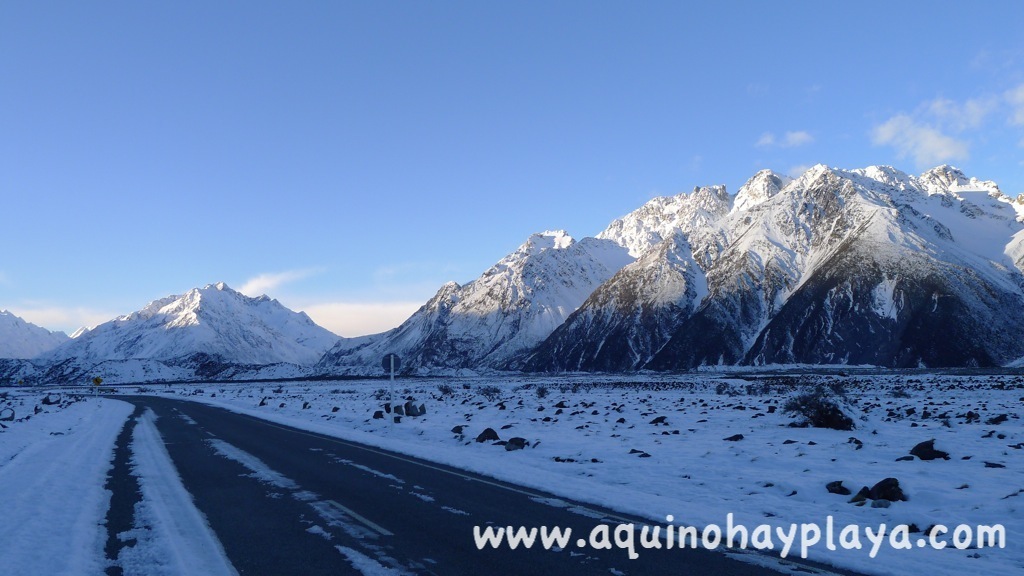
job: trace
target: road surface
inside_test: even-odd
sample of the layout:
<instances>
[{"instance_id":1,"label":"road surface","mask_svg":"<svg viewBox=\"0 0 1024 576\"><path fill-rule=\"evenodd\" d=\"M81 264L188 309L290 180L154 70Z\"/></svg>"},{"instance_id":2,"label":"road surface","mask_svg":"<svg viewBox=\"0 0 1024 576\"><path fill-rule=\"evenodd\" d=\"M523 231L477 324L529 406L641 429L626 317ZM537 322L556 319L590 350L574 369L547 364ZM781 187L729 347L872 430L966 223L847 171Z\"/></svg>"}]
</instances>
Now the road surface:
<instances>
[{"instance_id":1,"label":"road surface","mask_svg":"<svg viewBox=\"0 0 1024 576\"><path fill-rule=\"evenodd\" d=\"M302 575L389 574L487 575L517 574L748 575L771 573L767 568L707 550L645 550L636 545L639 558L631 560L623 549L599 550L577 547L576 541L599 523L614 525L629 520L620 515L430 462L347 441L295 429L199 403L159 397L121 397L137 407L118 441L113 470L107 487L114 493L108 518L108 556L115 558L133 545L115 536L133 526L133 505L139 501L139 483L132 465L133 430L154 424L184 487L222 548L222 554L239 574ZM560 527L573 529L571 544L562 550L491 548L477 549L473 526ZM823 573L820 567L779 563L769 558L768 563L806 574Z\"/></svg>"}]
</instances>

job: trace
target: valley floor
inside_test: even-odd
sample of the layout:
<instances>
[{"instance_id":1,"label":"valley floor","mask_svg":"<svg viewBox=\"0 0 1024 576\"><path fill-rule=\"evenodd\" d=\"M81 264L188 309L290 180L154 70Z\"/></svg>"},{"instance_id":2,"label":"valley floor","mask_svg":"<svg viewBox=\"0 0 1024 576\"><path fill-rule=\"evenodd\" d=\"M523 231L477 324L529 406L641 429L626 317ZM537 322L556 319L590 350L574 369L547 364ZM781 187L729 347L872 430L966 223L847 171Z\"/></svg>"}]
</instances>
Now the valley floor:
<instances>
[{"instance_id":1,"label":"valley floor","mask_svg":"<svg viewBox=\"0 0 1024 576\"><path fill-rule=\"evenodd\" d=\"M172 396L214 405L275 422L404 453L643 518L653 525L727 526L727 516L750 529L763 524L787 530L794 524L833 522L836 533L849 524L860 527L861 550L828 550L824 541L809 549L810 559L868 574L1019 574L1024 568L1024 382L1020 376L914 374L882 376L777 376L500 377L440 380L307 382L126 387L123 392ZM0 521L0 556L22 566L59 562L46 552L74 545L82 554L42 572L92 573L102 562L102 542L93 540L87 527L103 523L107 495L102 487L111 464L113 440L132 410L128 403L90 398L59 409L49 406L26 422L9 422L0 436L0 484L13 512ZM854 431L789 427L795 418L782 410L788 396L819 384L831 384L855 419ZM837 480L853 492L894 477L907 498L884 507L859 506L825 488ZM1006 547L957 550L952 546L955 526L1003 525ZM873 558L864 528L878 529L909 525L911 550L894 549L886 542ZM427 408L424 416L402 418L400 423L373 417L392 393ZM949 459L904 459L917 444L934 439L934 448L949 453ZM474 441L488 427L504 441L517 436L529 443L523 450L507 451L499 443ZM941 551L915 545L931 526L942 524L950 530L936 539L949 545ZM39 403L42 392L10 392L5 403L19 403L19 412ZM750 562L767 562L764 556L727 551ZM45 531L46 526L77 526L73 531ZM79 511L61 507L67 501L84 503ZM25 552L25 542L35 534L35 551Z\"/></svg>"}]
</instances>

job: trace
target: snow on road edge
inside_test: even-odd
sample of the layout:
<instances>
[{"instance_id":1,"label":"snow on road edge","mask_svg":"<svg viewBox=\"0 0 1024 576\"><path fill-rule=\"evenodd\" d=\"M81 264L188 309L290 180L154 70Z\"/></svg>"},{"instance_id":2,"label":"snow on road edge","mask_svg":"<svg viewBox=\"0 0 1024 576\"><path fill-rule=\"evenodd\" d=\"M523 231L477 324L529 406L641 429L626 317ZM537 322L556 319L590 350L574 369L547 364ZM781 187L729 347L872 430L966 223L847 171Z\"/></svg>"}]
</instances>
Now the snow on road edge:
<instances>
[{"instance_id":1,"label":"snow on road edge","mask_svg":"<svg viewBox=\"0 0 1024 576\"><path fill-rule=\"evenodd\" d=\"M203 574L210 576L223 575L237 575L219 540L185 488L155 425L156 415L148 408L138 420L131 443L133 471L138 476L142 497L135 510L135 529L121 535L121 539L136 538L137 543L122 550L117 561L127 575L138 574L148 576L158 575Z\"/></svg>"}]
</instances>

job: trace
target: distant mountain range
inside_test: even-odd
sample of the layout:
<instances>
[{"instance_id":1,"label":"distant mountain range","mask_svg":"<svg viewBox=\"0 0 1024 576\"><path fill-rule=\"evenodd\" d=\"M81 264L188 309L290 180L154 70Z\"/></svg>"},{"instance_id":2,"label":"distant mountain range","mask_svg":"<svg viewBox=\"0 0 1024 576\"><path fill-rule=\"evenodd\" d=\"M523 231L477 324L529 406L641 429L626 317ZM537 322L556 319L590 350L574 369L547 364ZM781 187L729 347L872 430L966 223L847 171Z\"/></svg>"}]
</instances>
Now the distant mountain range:
<instances>
[{"instance_id":1,"label":"distant mountain range","mask_svg":"<svg viewBox=\"0 0 1024 576\"><path fill-rule=\"evenodd\" d=\"M915 177L889 167L844 170L818 165L794 180L766 170L756 173L733 197L721 186L699 187L688 193L654 199L614 222L594 238L575 240L561 230L536 234L469 284L447 283L400 327L370 337L340 338L266 296L251 299L219 283L153 302L141 310L68 338L0 312L0 356L32 359L0 361L0 377L65 381L106 374L118 381L211 379L379 374L384 353L398 353L405 373L424 374L501 370L545 372L586 371L683 370L715 365L818 364L867 364L888 367L1000 366L1024 363L1024 195L1012 199L991 182L969 178L953 167L941 166Z\"/></svg>"}]
</instances>

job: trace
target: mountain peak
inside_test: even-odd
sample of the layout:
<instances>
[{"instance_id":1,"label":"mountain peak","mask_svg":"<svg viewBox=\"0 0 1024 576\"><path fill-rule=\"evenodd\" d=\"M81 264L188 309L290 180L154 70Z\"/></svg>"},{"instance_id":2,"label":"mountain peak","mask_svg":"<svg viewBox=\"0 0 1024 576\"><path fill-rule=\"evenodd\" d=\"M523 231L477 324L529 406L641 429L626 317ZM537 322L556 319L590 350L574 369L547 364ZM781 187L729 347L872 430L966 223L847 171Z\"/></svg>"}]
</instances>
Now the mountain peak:
<instances>
[{"instance_id":1,"label":"mountain peak","mask_svg":"<svg viewBox=\"0 0 1024 576\"><path fill-rule=\"evenodd\" d=\"M257 365L279 363L312 364L337 341L337 337L311 321L306 314L295 312L264 296L252 298L230 289L223 281L190 290L182 295L173 295L152 302L141 310L100 325L84 333L53 353L60 359L71 358L84 362L110 360L134 360L139 359L175 362L195 354L216 356L230 363Z\"/></svg>"},{"instance_id":2,"label":"mountain peak","mask_svg":"<svg viewBox=\"0 0 1024 576\"><path fill-rule=\"evenodd\" d=\"M6 310L0 310L0 358L30 359L52 350L69 339L65 333L51 331L31 323Z\"/></svg>"},{"instance_id":3,"label":"mountain peak","mask_svg":"<svg viewBox=\"0 0 1024 576\"><path fill-rule=\"evenodd\" d=\"M776 195L793 180L788 177L780 175L769 169L765 169L758 172L745 183L738 191L734 202L733 211L743 211L758 205Z\"/></svg>"}]
</instances>

